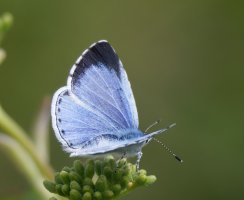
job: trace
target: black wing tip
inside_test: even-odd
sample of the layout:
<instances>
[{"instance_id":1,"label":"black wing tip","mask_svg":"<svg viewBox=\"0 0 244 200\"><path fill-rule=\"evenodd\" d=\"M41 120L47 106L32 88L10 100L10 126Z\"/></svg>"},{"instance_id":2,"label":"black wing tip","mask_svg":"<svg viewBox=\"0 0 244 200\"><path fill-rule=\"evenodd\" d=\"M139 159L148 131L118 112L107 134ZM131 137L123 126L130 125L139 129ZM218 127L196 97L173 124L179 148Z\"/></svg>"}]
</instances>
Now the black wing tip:
<instances>
[{"instance_id":1,"label":"black wing tip","mask_svg":"<svg viewBox=\"0 0 244 200\"><path fill-rule=\"evenodd\" d=\"M91 45L90 46L88 49L87 53L88 53L90 49L92 51L96 50L94 51L98 50L101 50L109 52L111 55L112 53L115 54L117 57L117 55L114 49L107 40L99 40L98 42L94 43Z\"/></svg>"},{"instance_id":2,"label":"black wing tip","mask_svg":"<svg viewBox=\"0 0 244 200\"><path fill-rule=\"evenodd\" d=\"M84 56L87 52L88 53L89 50L96 48L100 48L105 46L105 47L109 48L109 47L114 50L113 48L107 40L103 39L104 40L100 40L90 45L88 49L87 48L88 51L85 50L84 52L85 52Z\"/></svg>"},{"instance_id":3,"label":"black wing tip","mask_svg":"<svg viewBox=\"0 0 244 200\"><path fill-rule=\"evenodd\" d=\"M76 64L76 65L80 65L83 60L84 62L84 59L91 59L94 61L98 61L100 60L98 59L103 59L105 55L106 56L111 57L117 59L115 60L119 60L119 58L117 54L114 49L107 40L103 39L104 40L100 40L92 44L85 50L83 52L79 58L77 59ZM97 58L98 60L96 60ZM104 59L103 61L105 61Z\"/></svg>"},{"instance_id":4,"label":"black wing tip","mask_svg":"<svg viewBox=\"0 0 244 200\"><path fill-rule=\"evenodd\" d=\"M110 69L114 69L118 75L119 76L120 71L121 63L118 56L113 48L109 43L107 40L99 40L98 42L94 43L87 49L83 52L81 56L77 59L76 63L76 67L74 71L75 73L75 76L72 70L71 75L76 77L76 76L85 72L90 66L95 65L99 67L101 63L102 65Z\"/></svg>"},{"instance_id":5,"label":"black wing tip","mask_svg":"<svg viewBox=\"0 0 244 200\"><path fill-rule=\"evenodd\" d=\"M103 39L101 40L100 40L96 42L91 44L88 48L83 51L81 55L77 60L75 64L78 65L80 64L82 60L87 54L91 53L92 49L99 48L100 46L100 49L102 45L108 45L106 46L111 47L111 50L112 48L115 53L115 51L108 41L104 39Z\"/></svg>"}]
</instances>

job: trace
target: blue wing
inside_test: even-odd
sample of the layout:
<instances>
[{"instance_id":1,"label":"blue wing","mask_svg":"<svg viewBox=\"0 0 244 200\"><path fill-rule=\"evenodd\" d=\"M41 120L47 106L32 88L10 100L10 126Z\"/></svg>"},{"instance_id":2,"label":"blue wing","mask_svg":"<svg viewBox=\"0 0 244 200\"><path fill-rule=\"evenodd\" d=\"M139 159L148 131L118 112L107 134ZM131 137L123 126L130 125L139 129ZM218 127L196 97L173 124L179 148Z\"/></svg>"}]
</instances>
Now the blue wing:
<instances>
[{"instance_id":1,"label":"blue wing","mask_svg":"<svg viewBox=\"0 0 244 200\"><path fill-rule=\"evenodd\" d=\"M67 152L73 152L77 148L87 141L94 137L110 132L114 132L116 130L110 126L106 119L101 116L97 113L91 110L87 109L79 103L74 100L68 92L67 87L63 87L58 90L55 94L53 98L52 107L52 124L57 138L62 144L64 148Z\"/></svg>"},{"instance_id":2,"label":"blue wing","mask_svg":"<svg viewBox=\"0 0 244 200\"><path fill-rule=\"evenodd\" d=\"M60 88L54 95L52 103L52 123L56 136L63 146L66 151L71 153L75 151L79 148L86 142L98 136L109 134L115 134L122 130L133 129L138 129L138 116L134 98L127 75L117 55L111 46L105 41L100 41L85 51L72 68L68 80L67 87Z\"/></svg>"},{"instance_id":3,"label":"blue wing","mask_svg":"<svg viewBox=\"0 0 244 200\"><path fill-rule=\"evenodd\" d=\"M70 75L67 83L69 91L76 96L78 100L85 103L89 107L99 112L110 121L111 126L113 126L118 129L138 128L138 116L134 98L127 75L116 53L107 41L100 41L92 46L82 54L70 71Z\"/></svg>"}]
</instances>

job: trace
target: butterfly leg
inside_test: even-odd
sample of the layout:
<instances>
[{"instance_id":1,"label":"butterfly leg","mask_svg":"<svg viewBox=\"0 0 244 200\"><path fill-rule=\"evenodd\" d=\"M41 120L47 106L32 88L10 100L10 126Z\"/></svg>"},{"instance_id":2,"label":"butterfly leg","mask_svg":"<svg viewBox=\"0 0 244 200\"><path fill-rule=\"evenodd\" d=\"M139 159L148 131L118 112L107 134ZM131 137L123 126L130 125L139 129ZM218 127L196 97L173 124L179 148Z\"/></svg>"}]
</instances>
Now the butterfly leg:
<instances>
[{"instance_id":1,"label":"butterfly leg","mask_svg":"<svg viewBox=\"0 0 244 200\"><path fill-rule=\"evenodd\" d=\"M143 153L141 151L137 153L137 157L136 166L136 170L139 171L139 167L140 161L142 157Z\"/></svg>"},{"instance_id":2,"label":"butterfly leg","mask_svg":"<svg viewBox=\"0 0 244 200\"><path fill-rule=\"evenodd\" d=\"M126 154L128 153L124 152L121 157L117 162L117 166L118 166L119 162L123 159L126 158ZM127 161L123 164L125 165ZM117 167L117 168L118 168L119 167Z\"/></svg>"},{"instance_id":3,"label":"butterfly leg","mask_svg":"<svg viewBox=\"0 0 244 200\"><path fill-rule=\"evenodd\" d=\"M119 163L122 159L126 158L126 154L128 153L124 152L119 160L117 160L116 164L117 166L115 170L116 173L117 171L117 170L119 167ZM123 166L125 166L127 162L125 159L125 163L124 161Z\"/></svg>"},{"instance_id":4,"label":"butterfly leg","mask_svg":"<svg viewBox=\"0 0 244 200\"><path fill-rule=\"evenodd\" d=\"M126 158L126 154L128 153L124 152L121 157L120 160L123 160L121 159Z\"/></svg>"}]
</instances>

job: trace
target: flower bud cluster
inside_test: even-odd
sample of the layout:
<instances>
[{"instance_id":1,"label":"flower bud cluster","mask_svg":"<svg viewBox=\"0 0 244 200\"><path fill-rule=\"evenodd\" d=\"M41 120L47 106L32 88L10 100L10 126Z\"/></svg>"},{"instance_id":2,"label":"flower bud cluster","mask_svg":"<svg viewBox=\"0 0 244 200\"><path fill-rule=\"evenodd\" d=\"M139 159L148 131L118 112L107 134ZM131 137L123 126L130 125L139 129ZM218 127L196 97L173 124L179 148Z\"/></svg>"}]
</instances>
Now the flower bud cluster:
<instances>
[{"instance_id":1,"label":"flower bud cluster","mask_svg":"<svg viewBox=\"0 0 244 200\"><path fill-rule=\"evenodd\" d=\"M141 170L137 171L136 166L132 164L127 162L125 158L120 160L116 162L112 156L108 156L101 160L89 160L84 164L79 160L75 160L72 167L64 167L61 171L56 173L54 182L46 180L44 181L44 185L47 190L51 192L67 198L71 200L107 200L114 199L125 194L139 186L144 186L149 185L155 182L157 177L153 176L147 176L146 170ZM54 197L49 200L55 200Z\"/></svg>"}]
</instances>

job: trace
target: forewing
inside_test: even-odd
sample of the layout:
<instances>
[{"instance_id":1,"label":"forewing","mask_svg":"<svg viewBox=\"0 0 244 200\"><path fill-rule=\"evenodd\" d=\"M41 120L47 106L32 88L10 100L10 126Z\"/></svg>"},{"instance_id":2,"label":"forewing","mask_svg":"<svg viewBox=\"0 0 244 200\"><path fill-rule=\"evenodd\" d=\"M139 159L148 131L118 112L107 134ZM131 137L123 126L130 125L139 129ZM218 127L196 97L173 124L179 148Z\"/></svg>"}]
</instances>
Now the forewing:
<instances>
[{"instance_id":1,"label":"forewing","mask_svg":"<svg viewBox=\"0 0 244 200\"><path fill-rule=\"evenodd\" d=\"M111 133L117 130L108 124L107 119L106 119L98 113L88 109L84 105L72 98L67 89L67 87L63 87L58 90L55 94L52 101L52 108L51 112L52 116L52 123L56 136L63 146L66 151L71 153L77 150L77 148L81 147L83 143L88 141L92 138L106 133Z\"/></svg>"},{"instance_id":2,"label":"forewing","mask_svg":"<svg viewBox=\"0 0 244 200\"><path fill-rule=\"evenodd\" d=\"M107 41L100 41L93 45L82 54L71 69L67 84L70 92L77 100L81 102L91 109L101 114L107 121L109 125L118 130L132 128L138 128L138 116L134 98L128 78L120 60L114 50Z\"/></svg>"}]
</instances>

